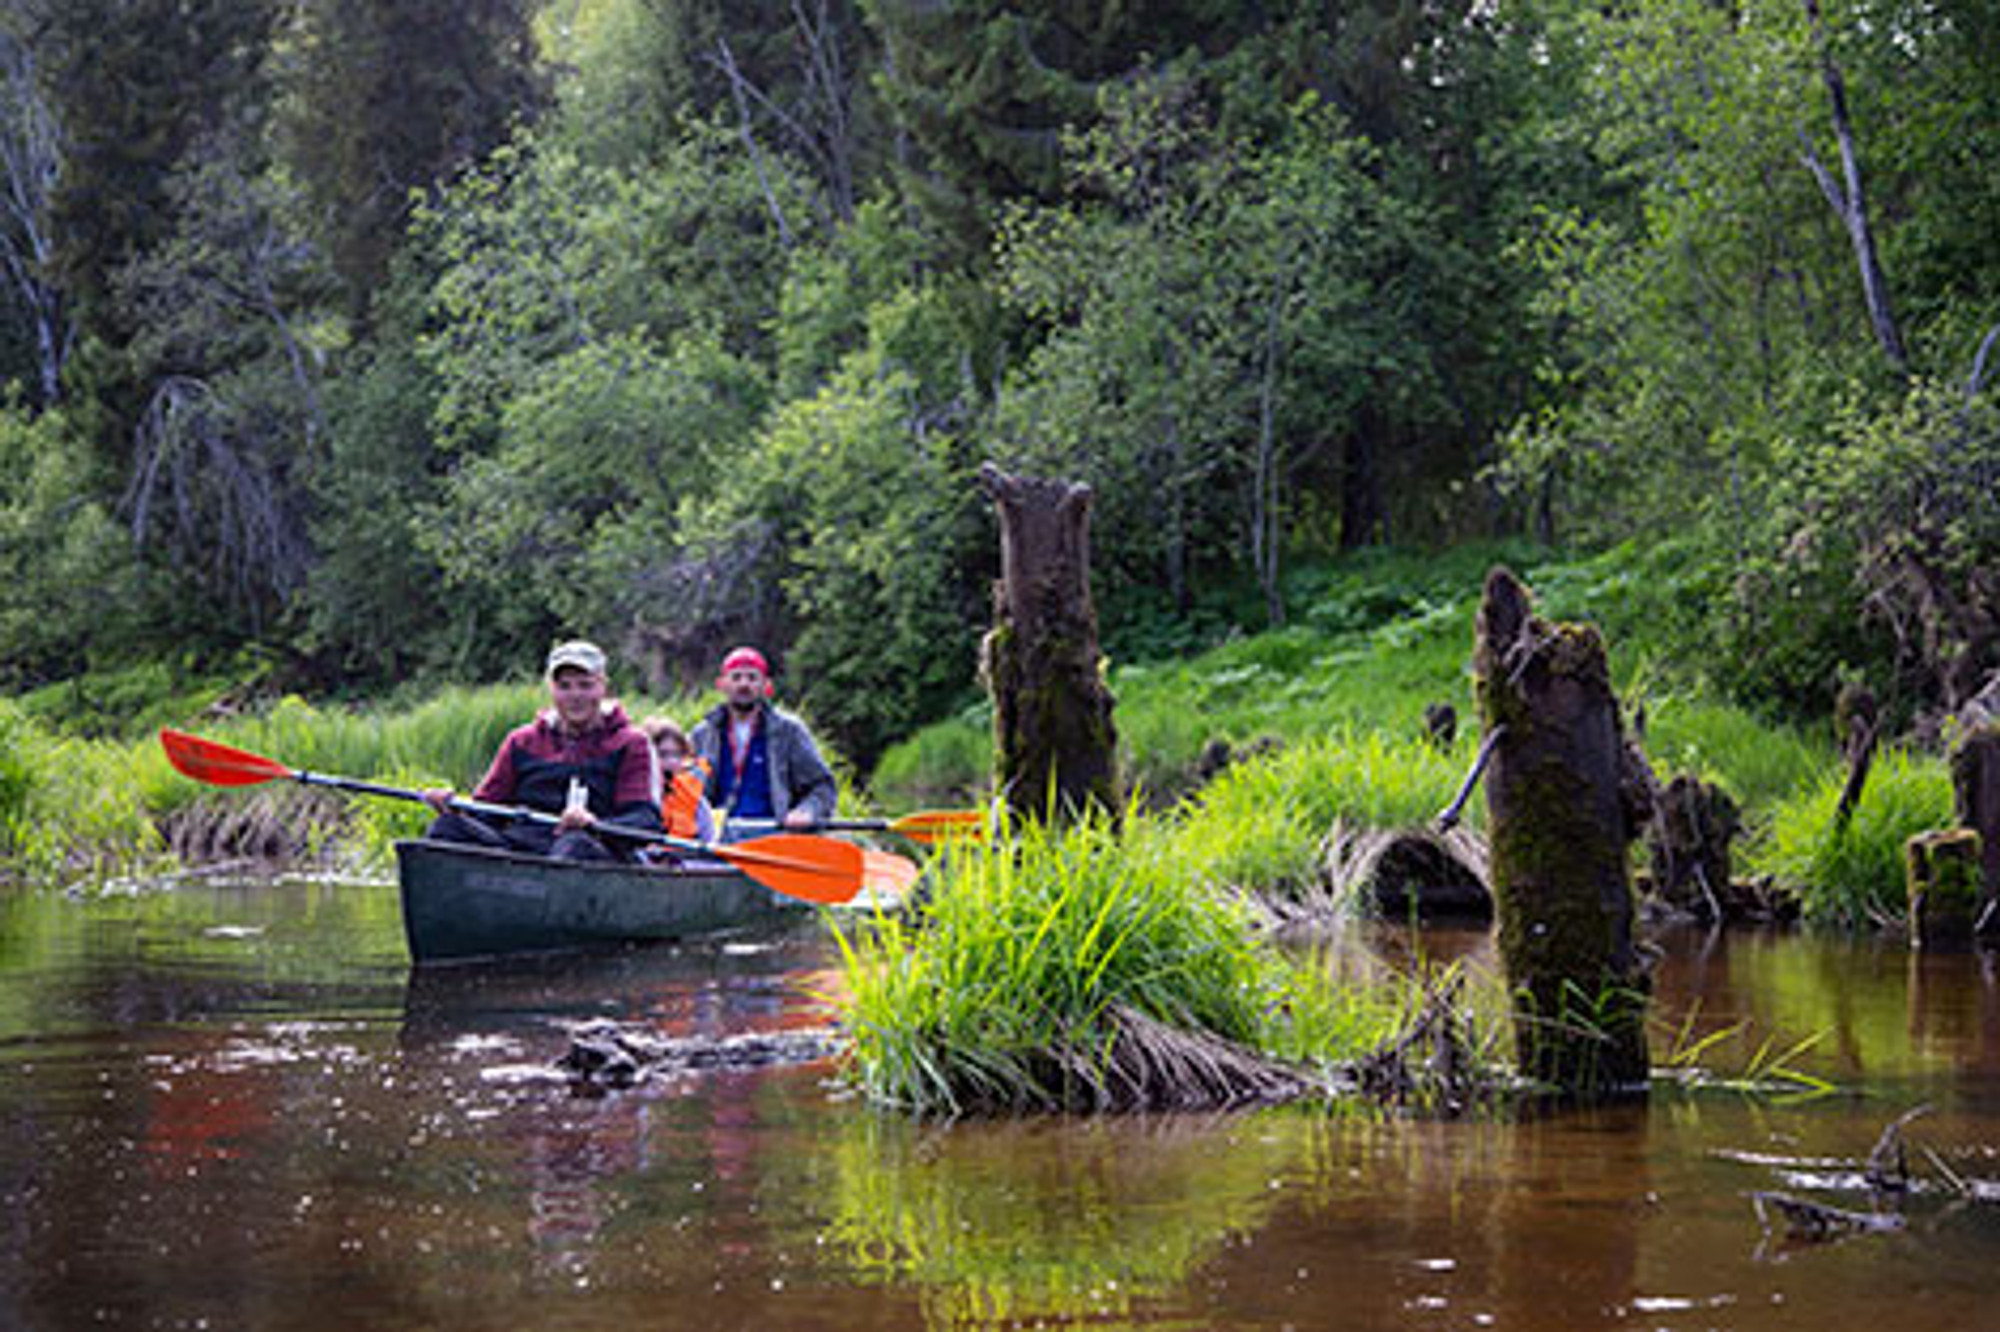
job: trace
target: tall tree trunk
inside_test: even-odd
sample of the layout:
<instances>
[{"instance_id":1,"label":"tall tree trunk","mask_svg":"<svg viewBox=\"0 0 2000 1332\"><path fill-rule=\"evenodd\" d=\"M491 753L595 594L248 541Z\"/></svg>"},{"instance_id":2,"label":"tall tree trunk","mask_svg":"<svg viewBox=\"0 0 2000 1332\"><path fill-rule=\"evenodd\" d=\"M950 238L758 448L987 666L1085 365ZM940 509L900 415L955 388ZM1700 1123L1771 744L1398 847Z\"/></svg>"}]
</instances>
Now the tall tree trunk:
<instances>
[{"instance_id":1,"label":"tall tree trunk","mask_svg":"<svg viewBox=\"0 0 2000 1332\"><path fill-rule=\"evenodd\" d=\"M1102 678L1094 606L1089 592L1089 487L1080 484L1007 475L988 462L980 471L980 483L999 511L1003 574L995 589L995 623L982 644L982 667L994 704L996 786L1014 814L1033 819L1072 817L1092 808L1116 814L1118 802L1114 700Z\"/></svg>"},{"instance_id":2,"label":"tall tree trunk","mask_svg":"<svg viewBox=\"0 0 2000 1332\"><path fill-rule=\"evenodd\" d=\"M1339 544L1343 551L1354 550L1382 539L1384 507L1379 471L1379 438L1382 428L1379 416L1371 408L1363 407L1345 440L1341 468L1341 517Z\"/></svg>"},{"instance_id":3,"label":"tall tree trunk","mask_svg":"<svg viewBox=\"0 0 2000 1332\"><path fill-rule=\"evenodd\" d=\"M1815 44L1819 47L1822 79L1828 93L1831 117L1841 160L1842 181L1837 182L1818 156L1803 128L1799 132L1803 147L1802 158L1848 234L1856 256L1871 325L1878 344L1898 370L1908 372L1908 359L1891 306L1886 279L1880 266L1870 224L1857 146L1847 103L1844 77L1824 31L1818 0L1803 0Z\"/></svg>"},{"instance_id":4,"label":"tall tree trunk","mask_svg":"<svg viewBox=\"0 0 2000 1332\"><path fill-rule=\"evenodd\" d=\"M68 316L62 292L47 277L54 267L54 246L46 225L48 201L61 171L61 140L52 109L37 85L33 58L28 46L11 33L0 33L0 174L0 264L14 293L33 323L40 404L51 407L60 397L62 372L73 342L73 324Z\"/></svg>"},{"instance_id":5,"label":"tall tree trunk","mask_svg":"<svg viewBox=\"0 0 2000 1332\"><path fill-rule=\"evenodd\" d=\"M1186 488L1188 484L1187 447L1181 424L1177 396L1170 393L1165 397L1161 417L1161 427L1165 442L1164 493L1161 497L1165 501L1164 569L1171 600L1177 611L1185 615L1193 606L1188 567L1188 552ZM1170 341L1164 350L1164 362L1171 381L1179 377L1181 360L1178 347Z\"/></svg>"},{"instance_id":6,"label":"tall tree trunk","mask_svg":"<svg viewBox=\"0 0 2000 1332\"><path fill-rule=\"evenodd\" d=\"M1258 436L1251 521L1253 563L1266 604L1267 622L1275 628L1285 623L1285 609L1279 587L1280 557L1282 540L1281 503L1281 461L1276 436L1276 402L1281 353L1281 315L1286 287L1275 288L1268 304L1258 399Z\"/></svg>"},{"instance_id":7,"label":"tall tree trunk","mask_svg":"<svg viewBox=\"0 0 2000 1332\"><path fill-rule=\"evenodd\" d=\"M1523 1074L1571 1092L1596 1094L1644 1084L1649 1072L1644 1026L1647 984L1635 951L1628 849L1648 815L1645 783L1638 779L1609 682L1603 641L1592 627L1549 623L1533 616L1527 590L1510 572L1496 568L1488 576L1478 617L1473 666L1481 723L1493 747L1486 789L1490 821L1491 871L1503 964L1517 1003L1517 1052Z\"/></svg>"}]
</instances>

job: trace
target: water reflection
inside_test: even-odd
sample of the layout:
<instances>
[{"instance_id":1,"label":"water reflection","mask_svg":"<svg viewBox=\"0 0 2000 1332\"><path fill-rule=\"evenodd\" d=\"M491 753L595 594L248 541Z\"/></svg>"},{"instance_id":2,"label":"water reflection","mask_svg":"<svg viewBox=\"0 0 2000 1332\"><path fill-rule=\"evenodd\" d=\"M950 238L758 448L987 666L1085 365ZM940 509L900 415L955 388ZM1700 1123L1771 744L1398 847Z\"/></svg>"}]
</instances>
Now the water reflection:
<instances>
[{"instance_id":1,"label":"water reflection","mask_svg":"<svg viewBox=\"0 0 2000 1332\"><path fill-rule=\"evenodd\" d=\"M1227 1247L1256 1233L1295 1178L1306 1140L1302 1120L1245 1116L979 1122L932 1128L866 1113L848 1118L830 1147L835 1164L829 1231L861 1280L916 1288L931 1327L1080 1323L1115 1328L1150 1319L1194 1274Z\"/></svg>"},{"instance_id":2,"label":"water reflection","mask_svg":"<svg viewBox=\"0 0 2000 1332\"><path fill-rule=\"evenodd\" d=\"M1843 1089L1813 1101L1662 1091L1648 1104L1506 1122L1435 1123L1294 1109L1238 1116L918 1124L845 1098L828 1064L668 1077L610 1095L578 1096L554 1064L574 1024L606 1016L676 1038L825 1025L838 976L821 927L607 955L409 973L389 886L291 883L207 887L100 901L0 898L0 1326L492 1327L514 1325L895 1328L1087 1323L1102 1327L1603 1328L1978 1326L1990 1310L1985 1275L2000 1247L2000 1208L1918 1193L1908 1234L1762 1252L1749 1192L1792 1187L1839 1203L1884 1123L1918 1102L1935 1107L1910 1133L1965 1178L2000 1180L2000 991L1991 954L1911 955L1890 943L1746 933L1670 936L1654 982L1661 1031L1743 1031L1712 1051L1721 1071L1823 1031L1802 1062ZM1491 966L1487 935L1358 929L1317 945L1331 973L1352 979L1459 958Z\"/></svg>"}]
</instances>

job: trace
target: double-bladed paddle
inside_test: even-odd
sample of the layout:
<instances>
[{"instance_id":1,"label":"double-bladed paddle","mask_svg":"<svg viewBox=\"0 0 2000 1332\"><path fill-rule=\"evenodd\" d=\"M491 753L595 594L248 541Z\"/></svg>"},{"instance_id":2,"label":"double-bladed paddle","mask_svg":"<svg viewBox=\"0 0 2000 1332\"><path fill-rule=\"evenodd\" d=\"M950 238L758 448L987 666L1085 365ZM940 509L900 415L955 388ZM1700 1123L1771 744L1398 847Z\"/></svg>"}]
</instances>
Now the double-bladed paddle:
<instances>
[{"instance_id":1,"label":"double-bladed paddle","mask_svg":"<svg viewBox=\"0 0 2000 1332\"><path fill-rule=\"evenodd\" d=\"M889 832L925 845L951 841L980 839L986 835L986 815L980 810L935 810L914 812L897 818L851 818L819 821L810 826L811 832L854 831ZM727 825L731 830L774 831L781 827L776 821L731 819Z\"/></svg>"},{"instance_id":2,"label":"double-bladed paddle","mask_svg":"<svg viewBox=\"0 0 2000 1332\"><path fill-rule=\"evenodd\" d=\"M909 861L833 839L791 832L736 844L707 844L660 832L599 822L594 832L719 858L773 891L814 903L835 904L850 901L864 885L897 894L914 880L917 870ZM276 760L165 727L159 737L170 763L185 776L213 786L238 787L283 780L362 794L428 803L420 791L292 768ZM447 802L450 808L465 813L555 826L557 816L524 807L500 805L454 796Z\"/></svg>"}]
</instances>

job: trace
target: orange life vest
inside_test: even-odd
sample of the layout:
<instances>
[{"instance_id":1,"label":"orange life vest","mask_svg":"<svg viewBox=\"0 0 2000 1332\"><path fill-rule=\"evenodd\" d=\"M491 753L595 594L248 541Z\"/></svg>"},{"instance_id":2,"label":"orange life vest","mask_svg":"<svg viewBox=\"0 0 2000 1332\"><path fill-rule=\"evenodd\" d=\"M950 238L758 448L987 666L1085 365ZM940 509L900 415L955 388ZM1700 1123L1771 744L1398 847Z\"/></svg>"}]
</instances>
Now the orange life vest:
<instances>
[{"instance_id":1,"label":"orange life vest","mask_svg":"<svg viewBox=\"0 0 2000 1332\"><path fill-rule=\"evenodd\" d=\"M691 772L671 773L661 811L663 828L671 835L691 839L700 836L697 812L704 793L704 784L701 777Z\"/></svg>"}]
</instances>

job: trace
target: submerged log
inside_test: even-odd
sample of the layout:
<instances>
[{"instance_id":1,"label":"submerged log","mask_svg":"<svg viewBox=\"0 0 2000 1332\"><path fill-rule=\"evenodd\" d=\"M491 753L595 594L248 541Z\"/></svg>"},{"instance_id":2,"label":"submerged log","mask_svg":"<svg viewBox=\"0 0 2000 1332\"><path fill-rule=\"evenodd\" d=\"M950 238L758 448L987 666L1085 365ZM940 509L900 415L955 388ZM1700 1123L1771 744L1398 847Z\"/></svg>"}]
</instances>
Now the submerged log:
<instances>
[{"instance_id":1,"label":"submerged log","mask_svg":"<svg viewBox=\"0 0 2000 1332\"><path fill-rule=\"evenodd\" d=\"M1635 909L1628 850L1648 815L1609 681L1604 645L1594 627L1548 623L1533 615L1527 590L1508 570L1496 568L1487 578L1477 624L1473 667L1481 724L1490 735L1502 728L1486 780L1492 884L1497 909L1502 960L1517 1003L1517 1056L1523 1074L1569 1091L1592 1094L1644 1085L1649 1069L1644 1024L1648 985L1633 938Z\"/></svg>"},{"instance_id":2,"label":"submerged log","mask_svg":"<svg viewBox=\"0 0 2000 1332\"><path fill-rule=\"evenodd\" d=\"M1979 920L1985 925L2000 916L1995 904L2000 904L2000 721L1984 719L1964 728L1951 752L1951 764L1956 818L1959 825L1977 832L1981 840Z\"/></svg>"},{"instance_id":3,"label":"submerged log","mask_svg":"<svg viewBox=\"0 0 2000 1332\"><path fill-rule=\"evenodd\" d=\"M1089 589L1089 486L1007 475L989 463L980 470L981 483L999 512L1003 575L995 588L995 623L982 644L982 670L994 704L996 786L1014 814L1031 818L1070 817L1092 808L1116 814L1119 804L1114 700L1103 678L1094 608Z\"/></svg>"},{"instance_id":4,"label":"submerged log","mask_svg":"<svg viewBox=\"0 0 2000 1332\"><path fill-rule=\"evenodd\" d=\"M588 1021L571 1030L568 1048L555 1061L577 1090L594 1092L629 1087L651 1078L696 1070L733 1071L823 1060L839 1051L837 1033L831 1028L741 1034L720 1038L667 1038L643 1028L606 1019Z\"/></svg>"},{"instance_id":5,"label":"submerged log","mask_svg":"<svg viewBox=\"0 0 2000 1332\"><path fill-rule=\"evenodd\" d=\"M1950 829L1924 833L1910 838L1905 845L1909 932L1912 947L1929 948L1963 943L1972 937L1978 910L1982 838L1972 829Z\"/></svg>"},{"instance_id":6,"label":"submerged log","mask_svg":"<svg viewBox=\"0 0 2000 1332\"><path fill-rule=\"evenodd\" d=\"M1439 832L1425 827L1386 829L1349 828L1337 823L1326 840L1325 871L1330 904L1361 903L1367 914L1387 919L1484 923L1493 917L1493 899L1487 883L1488 866L1484 840L1462 827Z\"/></svg>"},{"instance_id":7,"label":"submerged log","mask_svg":"<svg viewBox=\"0 0 2000 1332\"><path fill-rule=\"evenodd\" d=\"M1782 1227L1784 1236L1790 1240L1806 1243L1822 1242L1853 1234L1896 1232L1906 1228L1907 1222L1901 1215L1893 1212L1853 1211L1775 1191L1754 1191L1750 1196L1761 1226L1767 1235ZM1779 1224L1772 1222L1774 1213Z\"/></svg>"}]
</instances>

